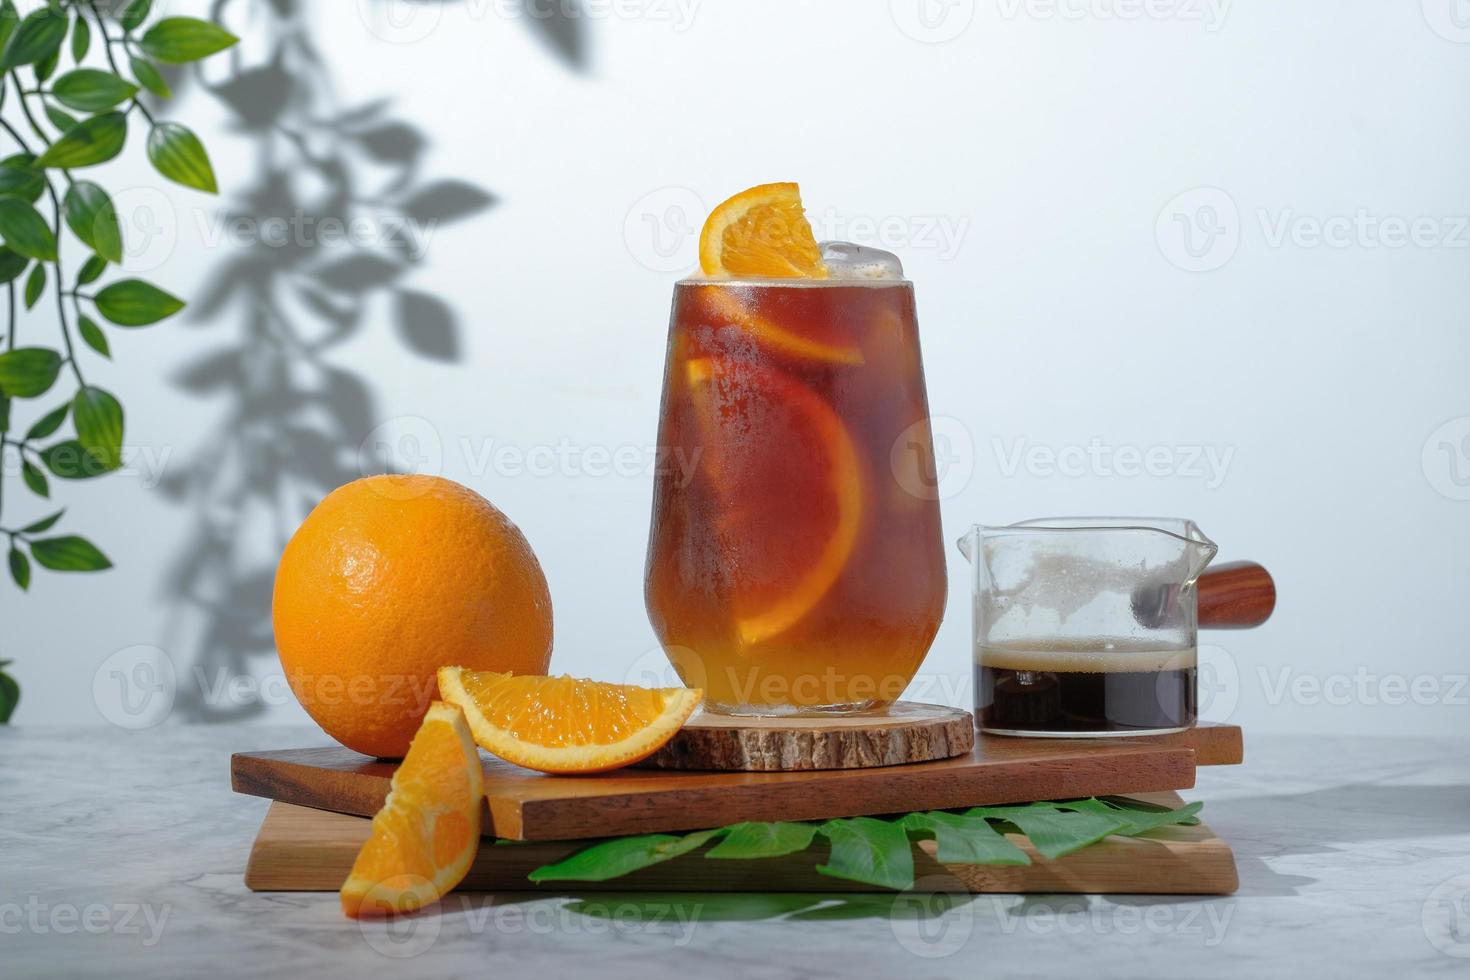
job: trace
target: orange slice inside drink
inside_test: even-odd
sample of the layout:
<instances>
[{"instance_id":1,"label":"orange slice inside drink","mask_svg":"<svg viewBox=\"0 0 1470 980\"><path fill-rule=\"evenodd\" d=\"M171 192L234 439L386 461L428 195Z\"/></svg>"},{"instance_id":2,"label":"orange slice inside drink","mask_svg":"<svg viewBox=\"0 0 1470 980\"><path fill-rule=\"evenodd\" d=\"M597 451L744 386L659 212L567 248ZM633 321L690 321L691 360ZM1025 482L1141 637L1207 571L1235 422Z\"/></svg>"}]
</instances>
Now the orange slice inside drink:
<instances>
[{"instance_id":1,"label":"orange slice inside drink","mask_svg":"<svg viewBox=\"0 0 1470 980\"><path fill-rule=\"evenodd\" d=\"M735 622L742 644L755 645L781 636L802 621L836 584L858 540L863 513L863 474L851 436L832 408L815 392L779 369L712 357L690 359L685 369L692 396L698 400L707 445L701 465L718 501L717 532L736 596Z\"/></svg>"},{"instance_id":2,"label":"orange slice inside drink","mask_svg":"<svg viewBox=\"0 0 1470 980\"><path fill-rule=\"evenodd\" d=\"M775 351L797 360L843 365L858 366L866 363L862 348L848 344L830 343L789 330L754 312L731 286L711 284L694 287L695 300L703 308L703 319L712 326L736 325L764 349Z\"/></svg>"}]
</instances>

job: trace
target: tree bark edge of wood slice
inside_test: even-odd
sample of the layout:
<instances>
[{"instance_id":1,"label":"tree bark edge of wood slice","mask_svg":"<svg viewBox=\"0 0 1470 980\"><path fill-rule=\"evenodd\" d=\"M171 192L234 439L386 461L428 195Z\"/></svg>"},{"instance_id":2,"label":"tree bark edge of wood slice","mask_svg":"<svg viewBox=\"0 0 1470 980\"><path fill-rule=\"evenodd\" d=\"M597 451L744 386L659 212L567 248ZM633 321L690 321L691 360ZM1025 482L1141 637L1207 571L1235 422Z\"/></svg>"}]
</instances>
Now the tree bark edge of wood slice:
<instances>
[{"instance_id":1,"label":"tree bark edge of wood slice","mask_svg":"<svg viewBox=\"0 0 1470 980\"><path fill-rule=\"evenodd\" d=\"M900 701L883 713L844 716L764 717L739 717L699 714L657 752L637 765L642 768L712 771L780 772L872 768L941 760L970 753L976 741L972 714L957 708Z\"/></svg>"}]
</instances>

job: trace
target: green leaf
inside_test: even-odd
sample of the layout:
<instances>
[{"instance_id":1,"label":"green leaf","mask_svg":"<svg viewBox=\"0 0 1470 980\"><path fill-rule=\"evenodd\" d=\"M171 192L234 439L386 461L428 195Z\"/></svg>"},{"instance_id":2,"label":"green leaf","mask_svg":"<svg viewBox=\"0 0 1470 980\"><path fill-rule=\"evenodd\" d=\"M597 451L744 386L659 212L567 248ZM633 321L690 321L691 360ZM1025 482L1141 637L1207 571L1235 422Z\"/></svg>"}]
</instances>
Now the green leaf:
<instances>
[{"instance_id":1,"label":"green leaf","mask_svg":"<svg viewBox=\"0 0 1470 980\"><path fill-rule=\"evenodd\" d=\"M83 62L90 48L91 39L90 26L84 14L79 14L74 24L71 41L71 53L74 62L79 63Z\"/></svg>"},{"instance_id":2,"label":"green leaf","mask_svg":"<svg viewBox=\"0 0 1470 980\"><path fill-rule=\"evenodd\" d=\"M818 830L815 824L799 822L744 822L729 827L723 840L705 854L705 858L726 859L751 859L775 857L806 850Z\"/></svg>"},{"instance_id":3,"label":"green leaf","mask_svg":"<svg viewBox=\"0 0 1470 980\"><path fill-rule=\"evenodd\" d=\"M1104 800L1085 799L1056 804L1062 808L1096 813L1126 822L1126 826L1116 833L1126 836L1134 836L1166 826L1198 823L1197 815L1204 803L1196 802L1177 809L1149 804L1122 797L1110 797Z\"/></svg>"},{"instance_id":4,"label":"green leaf","mask_svg":"<svg viewBox=\"0 0 1470 980\"><path fill-rule=\"evenodd\" d=\"M104 111L134 97L138 91L138 86L110 72L91 68L78 68L59 77L52 85L52 94L66 106L84 112L97 112Z\"/></svg>"},{"instance_id":5,"label":"green leaf","mask_svg":"<svg viewBox=\"0 0 1470 980\"><path fill-rule=\"evenodd\" d=\"M32 557L42 566L53 571L96 571L113 567L105 555L90 542L79 536L72 535L54 538L36 540L31 542Z\"/></svg>"},{"instance_id":6,"label":"green leaf","mask_svg":"<svg viewBox=\"0 0 1470 980\"><path fill-rule=\"evenodd\" d=\"M57 243L51 228L34 207L19 197L4 194L0 199L0 234L9 248L25 257L54 263L57 258Z\"/></svg>"},{"instance_id":7,"label":"green leaf","mask_svg":"<svg viewBox=\"0 0 1470 980\"><path fill-rule=\"evenodd\" d=\"M127 127L125 114L115 111L91 117L79 123L64 134L45 151L37 161L38 166L68 169L96 165L112 159L121 152L126 141Z\"/></svg>"},{"instance_id":8,"label":"green leaf","mask_svg":"<svg viewBox=\"0 0 1470 980\"><path fill-rule=\"evenodd\" d=\"M81 315L78 320L79 333L82 339L91 349L105 357L110 358L110 345L105 335L99 326L87 316Z\"/></svg>"},{"instance_id":9,"label":"green leaf","mask_svg":"<svg viewBox=\"0 0 1470 980\"><path fill-rule=\"evenodd\" d=\"M0 671L0 724L8 724L20 698L19 684L7 673Z\"/></svg>"},{"instance_id":10,"label":"green leaf","mask_svg":"<svg viewBox=\"0 0 1470 980\"><path fill-rule=\"evenodd\" d=\"M36 62L33 69L38 87L52 76L59 64L61 53L59 44L42 58Z\"/></svg>"},{"instance_id":11,"label":"green leaf","mask_svg":"<svg viewBox=\"0 0 1470 980\"><path fill-rule=\"evenodd\" d=\"M183 301L160 289L140 280L128 279L111 284L99 292L94 299L99 311L112 323L127 327L137 327L151 325L178 312L186 306Z\"/></svg>"},{"instance_id":12,"label":"green leaf","mask_svg":"<svg viewBox=\"0 0 1470 980\"><path fill-rule=\"evenodd\" d=\"M93 182L80 180L73 183L65 196L65 211L67 223L78 238L109 262L121 263L123 258L123 245L119 222L112 200L104 189Z\"/></svg>"},{"instance_id":13,"label":"green leaf","mask_svg":"<svg viewBox=\"0 0 1470 980\"><path fill-rule=\"evenodd\" d=\"M133 0L122 12L119 18L120 25L125 32L131 32L141 26L151 12L152 0Z\"/></svg>"},{"instance_id":14,"label":"green leaf","mask_svg":"<svg viewBox=\"0 0 1470 980\"><path fill-rule=\"evenodd\" d=\"M65 420L71 408L70 403L66 403L48 413L31 426L25 437L27 441L39 440L48 437L58 430Z\"/></svg>"},{"instance_id":15,"label":"green leaf","mask_svg":"<svg viewBox=\"0 0 1470 980\"><path fill-rule=\"evenodd\" d=\"M124 417L121 405L111 393L94 386L84 386L75 395L72 405L72 415L79 442L94 457L113 470L121 465L121 450L124 431Z\"/></svg>"},{"instance_id":16,"label":"green leaf","mask_svg":"<svg viewBox=\"0 0 1470 980\"><path fill-rule=\"evenodd\" d=\"M537 868L528 876L531 881L605 881L689 853L724 832L716 828L685 835L653 834L611 839L582 850L554 864Z\"/></svg>"},{"instance_id":17,"label":"green leaf","mask_svg":"<svg viewBox=\"0 0 1470 980\"><path fill-rule=\"evenodd\" d=\"M161 122L154 126L150 133L147 145L148 157L160 174L167 178L185 186L210 193L218 193L216 177L203 144L191 130L177 123Z\"/></svg>"},{"instance_id":18,"label":"green leaf","mask_svg":"<svg viewBox=\"0 0 1470 980\"><path fill-rule=\"evenodd\" d=\"M0 162L0 195L11 195L21 197L33 205L45 191L45 180L42 172L34 169L36 159L33 155L23 153L11 156Z\"/></svg>"},{"instance_id":19,"label":"green leaf","mask_svg":"<svg viewBox=\"0 0 1470 980\"><path fill-rule=\"evenodd\" d=\"M56 524L66 511L63 509L45 518L39 520L23 528L21 533L28 534L32 534L41 533L48 530Z\"/></svg>"},{"instance_id":20,"label":"green leaf","mask_svg":"<svg viewBox=\"0 0 1470 980\"><path fill-rule=\"evenodd\" d=\"M45 474L31 462L27 460L22 462L22 473L23 481L32 492L42 497L49 497L49 485Z\"/></svg>"},{"instance_id":21,"label":"green leaf","mask_svg":"<svg viewBox=\"0 0 1470 980\"><path fill-rule=\"evenodd\" d=\"M50 123L63 133L67 132L78 124L78 120L58 107L52 105L48 102L44 106L44 111Z\"/></svg>"},{"instance_id":22,"label":"green leaf","mask_svg":"<svg viewBox=\"0 0 1470 980\"><path fill-rule=\"evenodd\" d=\"M0 284L12 282L29 266L30 260L20 255L7 247L0 246Z\"/></svg>"},{"instance_id":23,"label":"green leaf","mask_svg":"<svg viewBox=\"0 0 1470 980\"><path fill-rule=\"evenodd\" d=\"M104 462L91 455L78 440L67 440L43 449L40 454L42 461L51 473L61 479L76 480L95 478L111 471Z\"/></svg>"},{"instance_id":24,"label":"green leaf","mask_svg":"<svg viewBox=\"0 0 1470 980\"><path fill-rule=\"evenodd\" d=\"M966 815L1001 820L1015 825L1027 836L1037 851L1049 858L1058 858L1094 843L1126 827L1127 821L1102 814L1060 810L1051 804L1034 804L1030 806L986 807L971 809Z\"/></svg>"},{"instance_id":25,"label":"green leaf","mask_svg":"<svg viewBox=\"0 0 1470 980\"><path fill-rule=\"evenodd\" d=\"M15 5L12 0L3 0L0 4L0 52L2 52L9 41L13 36L21 18Z\"/></svg>"},{"instance_id":26,"label":"green leaf","mask_svg":"<svg viewBox=\"0 0 1470 980\"><path fill-rule=\"evenodd\" d=\"M47 280L46 265L38 261L27 279L24 292L24 303L27 310L33 309L43 294Z\"/></svg>"},{"instance_id":27,"label":"green leaf","mask_svg":"<svg viewBox=\"0 0 1470 980\"><path fill-rule=\"evenodd\" d=\"M915 878L911 846L904 828L900 824L868 817L826 821L819 830L830 841L831 849L827 863L816 868L820 874L901 890L912 886Z\"/></svg>"},{"instance_id":28,"label":"green leaf","mask_svg":"<svg viewBox=\"0 0 1470 980\"><path fill-rule=\"evenodd\" d=\"M57 378L62 362L60 355L52 349L35 347L14 349L0 355L0 390L13 397L29 398L39 396L49 389Z\"/></svg>"},{"instance_id":29,"label":"green leaf","mask_svg":"<svg viewBox=\"0 0 1470 980\"><path fill-rule=\"evenodd\" d=\"M237 43L239 39L211 21L185 17L169 17L156 22L140 39L139 45L151 58L164 63L186 63L210 56Z\"/></svg>"},{"instance_id":30,"label":"green leaf","mask_svg":"<svg viewBox=\"0 0 1470 980\"><path fill-rule=\"evenodd\" d=\"M100 277L106 269L108 262L99 256L94 254L88 258L78 272L77 281L78 286L90 284Z\"/></svg>"},{"instance_id":31,"label":"green leaf","mask_svg":"<svg viewBox=\"0 0 1470 980\"><path fill-rule=\"evenodd\" d=\"M172 92L163 76L153 64L145 59L133 55L130 59L130 67L134 76L142 87L159 98L167 99L172 97Z\"/></svg>"},{"instance_id":32,"label":"green leaf","mask_svg":"<svg viewBox=\"0 0 1470 980\"><path fill-rule=\"evenodd\" d=\"M0 72L7 72L16 67L41 61L59 48L68 30L68 20L65 13L54 11L48 5L29 14L10 37L0 55Z\"/></svg>"},{"instance_id":33,"label":"green leaf","mask_svg":"<svg viewBox=\"0 0 1470 980\"><path fill-rule=\"evenodd\" d=\"M9 551L9 567L11 575L16 584L23 590L27 590L31 580L31 568L29 559L17 548L12 544ZM0 690L0 715L4 715L8 720L8 712L4 703L4 693Z\"/></svg>"},{"instance_id":34,"label":"green leaf","mask_svg":"<svg viewBox=\"0 0 1470 980\"><path fill-rule=\"evenodd\" d=\"M1032 862L1026 852L995 830L983 817L972 817L941 811L907 814L902 821L908 831L932 834L937 843L935 858L942 863L1000 865L1028 865Z\"/></svg>"}]
</instances>

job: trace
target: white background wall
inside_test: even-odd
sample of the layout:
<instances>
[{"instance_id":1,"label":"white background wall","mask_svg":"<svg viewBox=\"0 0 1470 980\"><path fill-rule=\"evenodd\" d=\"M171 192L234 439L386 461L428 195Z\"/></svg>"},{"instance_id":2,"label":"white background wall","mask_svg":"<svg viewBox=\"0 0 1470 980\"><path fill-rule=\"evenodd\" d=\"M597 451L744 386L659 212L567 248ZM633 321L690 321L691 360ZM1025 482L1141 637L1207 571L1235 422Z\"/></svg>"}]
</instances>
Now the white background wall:
<instances>
[{"instance_id":1,"label":"white background wall","mask_svg":"<svg viewBox=\"0 0 1470 980\"><path fill-rule=\"evenodd\" d=\"M1191 515L1221 544L1221 558L1258 558L1276 573L1282 602L1267 628L1206 636L1210 713L1264 731L1463 732L1470 717L1465 606L1470 577L1470 231L1469 26L1456 28L1454 0L1282 2L931 0L860 0L630 0L618 6L568 2L556 30L580 38L570 59L546 24L488 0L312 2L305 19L341 107L391 99L385 117L416 128L427 142L417 183L461 179L494 194L494 205L434 229L423 261L401 281L448 304L458 315L458 361L414 355L382 290L367 288L361 329L322 358L372 389L371 412L343 444L347 467L374 423L441 449L442 473L480 490L522 526L546 567L556 608L555 670L617 680L658 667L641 591L651 478L583 473L586 457L536 476L493 463L494 447L650 447L654 436L671 282L693 262L693 236L707 206L754 182L799 179L818 230L894 249L917 286L932 409L948 447L946 537L972 524L1069 513ZM279 667L260 645L262 594L283 534L321 492L290 476L236 496L238 448L216 429L240 403L238 384L198 393L179 386L180 371L214 351L251 350L244 305L113 338L116 361L93 371L128 406L128 444L153 459L117 477L60 490L73 525L105 546L118 568L94 577L38 575L29 597L5 590L4 649L24 687L18 723L95 722L118 714L107 671L137 665L136 644L161 647L177 672L173 722L200 718L305 719L269 682L259 712L246 685L199 708L197 693L236 673L267 680ZM285 252L221 240L215 217L224 207L249 215L261 173L260 140L196 84L168 111L194 124L211 148L224 192L218 202L179 188L119 204L138 228L161 215L140 254L155 279L200 305L207 285L244 258ZM969 703L968 568L952 552L950 610L915 694ZM231 660L203 632L211 621L167 586L169 568L209 528L222 548L185 582L255 581L253 594L220 594L214 623L243 653ZM1131 476L1092 462L1065 474L1047 468L1044 453L1076 453L1094 442L1104 449L1166 447L1167 473ZM229 9L247 65L264 63L284 23L261 2ZM192 502L151 486L162 472L203 474ZM111 187L157 184L135 160L107 167ZM1392 247L1396 223L1419 220L1419 242ZM282 446L280 421L255 425L263 446ZM275 404L292 427L312 429L316 417ZM303 137L332 144L324 126L295 119ZM352 142L367 183L392 169L363 160ZM1207 450L1225 464L1217 473L1190 458ZM320 334L320 319L301 313L296 329ZM323 195L302 166L299 194Z\"/></svg>"}]
</instances>

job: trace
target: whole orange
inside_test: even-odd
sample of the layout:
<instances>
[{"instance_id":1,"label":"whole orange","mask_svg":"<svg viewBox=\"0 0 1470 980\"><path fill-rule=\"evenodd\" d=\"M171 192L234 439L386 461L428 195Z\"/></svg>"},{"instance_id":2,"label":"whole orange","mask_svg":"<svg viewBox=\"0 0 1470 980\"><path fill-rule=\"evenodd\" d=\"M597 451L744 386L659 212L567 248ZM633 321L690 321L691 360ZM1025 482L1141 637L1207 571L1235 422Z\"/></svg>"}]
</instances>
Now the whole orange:
<instances>
[{"instance_id":1,"label":"whole orange","mask_svg":"<svg viewBox=\"0 0 1470 980\"><path fill-rule=\"evenodd\" d=\"M525 537L505 515L472 490L441 477L388 475L360 479L334 490L310 513L287 544L277 570L271 609L276 643L289 685L309 714L329 735L358 752L389 759L403 756L437 692L435 672L445 664L520 674L546 674L552 643L552 609L546 578Z\"/></svg>"}]
</instances>

